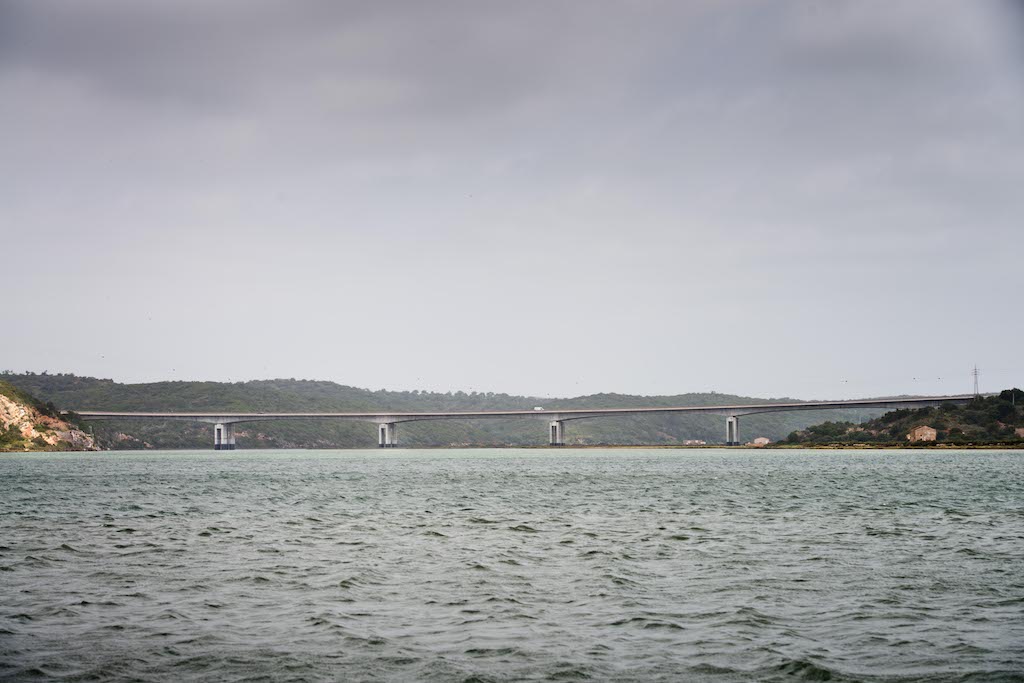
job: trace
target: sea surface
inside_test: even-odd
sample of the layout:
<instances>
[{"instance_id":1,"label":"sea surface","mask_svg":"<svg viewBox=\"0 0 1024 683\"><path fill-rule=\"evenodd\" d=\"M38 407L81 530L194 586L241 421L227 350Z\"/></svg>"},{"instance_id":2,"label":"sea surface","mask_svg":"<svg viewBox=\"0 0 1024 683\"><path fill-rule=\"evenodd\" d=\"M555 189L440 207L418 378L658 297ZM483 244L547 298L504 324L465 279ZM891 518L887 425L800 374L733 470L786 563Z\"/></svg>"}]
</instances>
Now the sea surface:
<instances>
[{"instance_id":1,"label":"sea surface","mask_svg":"<svg viewBox=\"0 0 1024 683\"><path fill-rule=\"evenodd\" d=\"M669 681L708 680L1023 681L1024 677L1024 452L965 451L535 450L152 452L0 455L0 680L271 681Z\"/></svg>"}]
</instances>

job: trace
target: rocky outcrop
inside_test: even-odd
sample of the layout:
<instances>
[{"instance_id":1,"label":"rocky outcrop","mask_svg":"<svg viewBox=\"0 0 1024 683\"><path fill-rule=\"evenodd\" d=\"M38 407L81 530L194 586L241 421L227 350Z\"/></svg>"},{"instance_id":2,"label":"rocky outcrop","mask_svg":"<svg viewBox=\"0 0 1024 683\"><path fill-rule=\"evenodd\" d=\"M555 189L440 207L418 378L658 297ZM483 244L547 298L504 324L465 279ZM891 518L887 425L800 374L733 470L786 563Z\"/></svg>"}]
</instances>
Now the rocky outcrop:
<instances>
[{"instance_id":1,"label":"rocky outcrop","mask_svg":"<svg viewBox=\"0 0 1024 683\"><path fill-rule=\"evenodd\" d=\"M45 414L17 391L4 391L4 387L0 385L0 451L99 450L93 437L60 418Z\"/></svg>"}]
</instances>

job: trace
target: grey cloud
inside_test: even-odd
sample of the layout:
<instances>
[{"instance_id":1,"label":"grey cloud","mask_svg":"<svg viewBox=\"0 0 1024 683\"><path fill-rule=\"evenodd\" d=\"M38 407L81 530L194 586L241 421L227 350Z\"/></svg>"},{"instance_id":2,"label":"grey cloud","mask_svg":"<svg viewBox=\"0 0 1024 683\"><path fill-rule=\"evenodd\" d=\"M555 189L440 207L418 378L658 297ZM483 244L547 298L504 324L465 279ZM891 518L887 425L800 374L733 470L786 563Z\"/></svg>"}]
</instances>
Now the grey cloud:
<instances>
[{"instance_id":1,"label":"grey cloud","mask_svg":"<svg viewBox=\"0 0 1024 683\"><path fill-rule=\"evenodd\" d=\"M277 88L296 82L354 78L398 81L419 89L420 98L435 94L439 101L458 96L458 106L472 109L475 103L495 96L506 102L531 84L541 83L559 72L572 46L560 41L573 22L610 28L554 6L532 5L513 10L508 6L471 3L289 3L285 2L205 3L117 3L93 0L70 4L46 2L8 3L5 19L8 29L2 53L10 65L22 64L59 73L73 74L124 95L230 98L251 95L272 99ZM601 49L615 48L608 41Z\"/></svg>"},{"instance_id":2,"label":"grey cloud","mask_svg":"<svg viewBox=\"0 0 1024 683\"><path fill-rule=\"evenodd\" d=\"M796 395L854 391L851 386L814 385L808 377L830 377L881 364L899 378L902 364L965 364L1005 355L1022 324L998 316L1012 303L1005 285L1022 239L1016 226L1024 207L1017 185L1024 174L1024 93L1014 5L991 2L737 2L203 2L0 0L0 226L17 226L7 242L26 254L57 244L77 258L48 275L34 296L67 302L66 323L87 330L78 348L55 348L56 322L34 320L16 337L0 337L0 362L137 379L165 377L168 358L199 377L318 376L360 385L406 387L413 376L438 389L465 386L552 394L607 390L657 392L710 388ZM979 307L1000 321L992 337L962 327L936 341L902 315L891 288L920 293L925 281L942 320L973 315ZM226 317L283 324L238 352L231 340L199 336ZM373 322L383 316L416 335L379 336ZM890 333L850 332L840 323L850 315ZM31 259L13 265L12 278L35 281ZM295 354L294 320L315 331ZM896 379L856 390L879 393L903 389ZM121 325L86 315L98 301ZM184 301L235 301L231 307L185 305ZM795 380L786 375L787 364L806 366ZM123 358L109 368L96 358Z\"/></svg>"}]
</instances>

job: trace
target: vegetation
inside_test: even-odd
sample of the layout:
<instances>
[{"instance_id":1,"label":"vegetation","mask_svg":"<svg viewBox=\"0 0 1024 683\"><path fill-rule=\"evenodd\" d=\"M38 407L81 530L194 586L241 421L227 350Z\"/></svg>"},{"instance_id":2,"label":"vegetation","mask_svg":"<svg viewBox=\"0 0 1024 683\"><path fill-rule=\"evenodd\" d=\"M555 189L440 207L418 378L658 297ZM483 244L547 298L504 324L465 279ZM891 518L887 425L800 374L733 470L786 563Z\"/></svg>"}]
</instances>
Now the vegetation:
<instances>
[{"instance_id":1,"label":"vegetation","mask_svg":"<svg viewBox=\"0 0 1024 683\"><path fill-rule=\"evenodd\" d=\"M875 419L861 423L829 421L793 432L786 439L786 444L829 445L851 444L908 445L907 435L916 427L927 426L937 429L935 444L970 445L1024 445L1024 392L1019 389L1001 391L998 396L980 397L965 405L946 404L938 407L894 410ZM918 442L912 445L926 446L933 442Z\"/></svg>"},{"instance_id":2,"label":"vegetation","mask_svg":"<svg viewBox=\"0 0 1024 683\"><path fill-rule=\"evenodd\" d=\"M19 429L13 425L6 428L0 427L0 451L20 450L24 450L24 439Z\"/></svg>"},{"instance_id":3,"label":"vegetation","mask_svg":"<svg viewBox=\"0 0 1024 683\"><path fill-rule=\"evenodd\" d=\"M17 403L20 403L35 409L41 414L50 417L61 417L60 412L52 401L43 402L28 392L6 381L0 380L0 394ZM6 378L8 373L2 374Z\"/></svg>"},{"instance_id":4,"label":"vegetation","mask_svg":"<svg viewBox=\"0 0 1024 683\"><path fill-rule=\"evenodd\" d=\"M110 380L63 374L5 372L0 377L64 409L125 411L334 412L394 411L529 410L538 405L549 409L740 404L761 403L765 400L714 393L696 393L673 396L646 397L617 394L599 394L568 399L553 399L474 392L373 391L322 381L283 379L230 383L208 382L163 382L143 384L122 384ZM692 438L720 444L724 439L724 417L707 415L654 415L603 418L569 423L567 439L570 444L672 445ZM376 431L371 424L314 420L241 423L234 428L240 448L288 448L369 447L376 443ZM410 446L511 445L536 445L545 443L547 429L536 420L445 421L404 423L398 426L399 442ZM128 449L152 448L209 448L212 442L210 425L177 421L131 421L89 422L104 447ZM852 410L767 413L742 418L744 438L763 436L776 440L821 420L848 417L859 420L882 415L881 410ZM793 402L786 397L774 401Z\"/></svg>"},{"instance_id":5,"label":"vegetation","mask_svg":"<svg viewBox=\"0 0 1024 683\"><path fill-rule=\"evenodd\" d=\"M29 438L24 436L18 424L3 425L0 421L0 451L68 450L74 447L63 439L52 445L40 436ZM81 420L75 415L62 415L52 401L42 401L26 391L0 379L0 394L16 404L34 411L44 417L77 424ZM37 433L50 435L55 431L51 425L33 418L33 427Z\"/></svg>"}]
</instances>

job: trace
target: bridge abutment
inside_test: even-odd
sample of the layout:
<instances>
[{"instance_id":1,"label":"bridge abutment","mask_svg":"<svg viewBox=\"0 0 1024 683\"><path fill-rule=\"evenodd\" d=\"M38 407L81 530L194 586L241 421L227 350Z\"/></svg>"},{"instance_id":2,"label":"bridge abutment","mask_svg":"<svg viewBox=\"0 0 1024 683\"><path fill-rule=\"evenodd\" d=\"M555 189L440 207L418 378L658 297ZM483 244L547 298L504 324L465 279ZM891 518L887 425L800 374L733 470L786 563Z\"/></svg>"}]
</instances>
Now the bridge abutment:
<instances>
[{"instance_id":1,"label":"bridge abutment","mask_svg":"<svg viewBox=\"0 0 1024 683\"><path fill-rule=\"evenodd\" d=\"M235 440L233 427L233 423L217 423L214 427L214 450L235 450Z\"/></svg>"}]
</instances>

